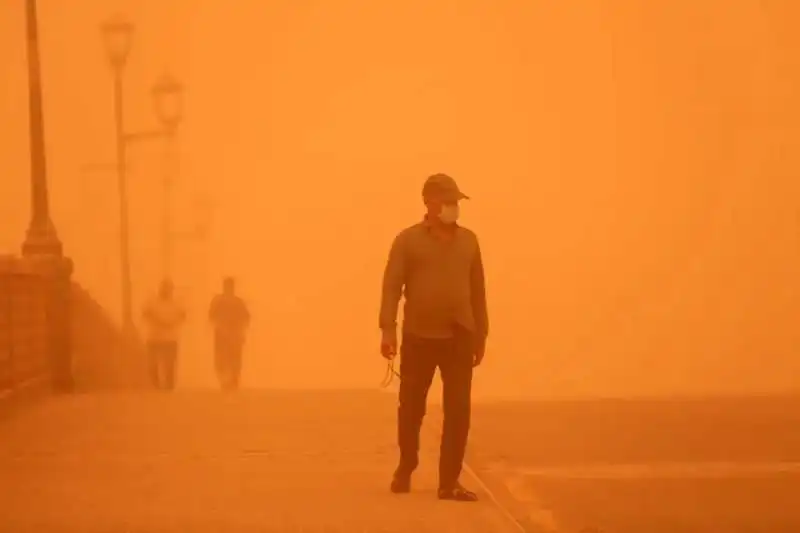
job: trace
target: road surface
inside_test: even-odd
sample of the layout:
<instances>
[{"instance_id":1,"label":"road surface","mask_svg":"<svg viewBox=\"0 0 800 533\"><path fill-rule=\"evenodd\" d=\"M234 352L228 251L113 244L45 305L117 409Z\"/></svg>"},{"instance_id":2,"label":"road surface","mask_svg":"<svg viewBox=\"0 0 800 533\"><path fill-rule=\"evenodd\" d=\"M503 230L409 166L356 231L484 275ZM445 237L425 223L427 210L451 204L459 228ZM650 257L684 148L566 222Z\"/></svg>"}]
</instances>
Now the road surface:
<instances>
[{"instance_id":1,"label":"road surface","mask_svg":"<svg viewBox=\"0 0 800 533\"><path fill-rule=\"evenodd\" d=\"M501 481L518 504L517 513L530 513L532 523L566 532L584 531L607 533L800 533L800 397L767 397L711 398L660 400L627 400L528 402L511 402L477 405L474 409L471 452L473 464L488 478Z\"/></svg>"}]
</instances>

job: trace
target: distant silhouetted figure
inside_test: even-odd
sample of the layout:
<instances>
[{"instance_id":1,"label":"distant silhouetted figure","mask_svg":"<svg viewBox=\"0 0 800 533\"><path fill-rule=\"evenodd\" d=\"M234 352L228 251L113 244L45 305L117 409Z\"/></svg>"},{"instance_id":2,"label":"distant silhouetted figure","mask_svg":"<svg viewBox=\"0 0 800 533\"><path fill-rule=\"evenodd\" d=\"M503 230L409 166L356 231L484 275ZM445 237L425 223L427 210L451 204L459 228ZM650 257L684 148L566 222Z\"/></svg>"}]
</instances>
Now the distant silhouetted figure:
<instances>
[{"instance_id":1,"label":"distant silhouetted figure","mask_svg":"<svg viewBox=\"0 0 800 533\"><path fill-rule=\"evenodd\" d=\"M235 281L229 277L223 281L223 292L213 298L209 311L209 318L214 328L214 346L215 368L222 390L234 390L239 387L242 363L243 348L247 329L250 321L250 313L245 303L235 292Z\"/></svg>"},{"instance_id":2,"label":"distant silhouetted figure","mask_svg":"<svg viewBox=\"0 0 800 533\"><path fill-rule=\"evenodd\" d=\"M175 388L177 360L181 327L185 321L186 315L184 308L174 298L174 286L170 280L163 280L160 286L158 295L145 305L143 315L147 328L147 343L151 378L154 386L161 390L171 390Z\"/></svg>"},{"instance_id":3,"label":"distant silhouetted figure","mask_svg":"<svg viewBox=\"0 0 800 533\"><path fill-rule=\"evenodd\" d=\"M473 370L483 359L488 331L488 320L483 266L478 239L474 233L458 224L460 200L467 199L450 176L437 173L426 180L422 193L427 212L422 221L400 232L392 244L384 274L379 324L382 331L381 354L391 361L397 354L397 312L401 295L405 296L400 367L398 430L400 460L392 481L391 490L396 493L410 492L411 477L418 464L419 435L426 408L428 391L438 366L442 377L444 421L440 452L438 497L442 500L475 501L478 497L459 483L468 436L471 412L471 386Z\"/></svg>"}]
</instances>

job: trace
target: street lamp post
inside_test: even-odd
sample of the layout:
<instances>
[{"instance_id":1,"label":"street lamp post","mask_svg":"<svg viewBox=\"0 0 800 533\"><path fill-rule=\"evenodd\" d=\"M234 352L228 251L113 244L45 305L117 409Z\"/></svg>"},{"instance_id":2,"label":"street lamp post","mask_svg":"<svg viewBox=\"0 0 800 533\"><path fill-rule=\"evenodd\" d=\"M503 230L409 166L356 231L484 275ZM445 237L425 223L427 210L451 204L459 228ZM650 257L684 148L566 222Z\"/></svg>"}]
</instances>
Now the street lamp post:
<instances>
[{"instance_id":1,"label":"street lamp post","mask_svg":"<svg viewBox=\"0 0 800 533\"><path fill-rule=\"evenodd\" d=\"M29 119L30 153L31 210L31 218L22 249L24 255L35 255L62 256L63 248L50 215L45 142L38 29L37 5L36 0L26 0L26 25L28 62Z\"/></svg>"},{"instance_id":2,"label":"street lamp post","mask_svg":"<svg viewBox=\"0 0 800 533\"><path fill-rule=\"evenodd\" d=\"M132 336L135 332L132 303L132 279L130 249L130 233L127 164L129 143L162 137L172 144L182 117L182 86L170 77L164 77L153 87L152 94L154 100L156 113L161 123L161 128L154 130L138 132L128 132L125 125L124 106L124 73L132 47L135 28L131 23L121 18L115 18L103 24L101 28L108 58L113 73L114 87L116 167L118 183L120 223L119 233L123 332Z\"/></svg>"},{"instance_id":3,"label":"street lamp post","mask_svg":"<svg viewBox=\"0 0 800 533\"><path fill-rule=\"evenodd\" d=\"M114 86L115 142L120 224L119 229L122 311L122 326L126 335L132 334L135 328L133 321L132 302L132 287L130 257L128 200L127 191L127 162L126 145L124 137L123 86L123 75L131 49L134 30L133 25L122 19L108 21L102 28L109 62L113 72Z\"/></svg>"},{"instance_id":4,"label":"street lamp post","mask_svg":"<svg viewBox=\"0 0 800 533\"><path fill-rule=\"evenodd\" d=\"M174 252L173 242L174 232L173 228L172 211L174 180L174 163L177 128L183 118L183 86L169 75L163 75L154 86L152 90L155 111L161 123L167 138L167 146L168 158L165 173L163 179L163 206L161 230L162 262L162 273L164 277L170 277Z\"/></svg>"},{"instance_id":5,"label":"street lamp post","mask_svg":"<svg viewBox=\"0 0 800 533\"><path fill-rule=\"evenodd\" d=\"M26 23L29 107L31 214L30 222L22 248L23 256L34 260L42 270L45 290L45 326L46 350L53 387L57 390L67 392L73 389L71 330L71 290L72 261L63 255L63 245L57 233L50 214L42 93L37 6L36 0L26 0Z\"/></svg>"}]
</instances>

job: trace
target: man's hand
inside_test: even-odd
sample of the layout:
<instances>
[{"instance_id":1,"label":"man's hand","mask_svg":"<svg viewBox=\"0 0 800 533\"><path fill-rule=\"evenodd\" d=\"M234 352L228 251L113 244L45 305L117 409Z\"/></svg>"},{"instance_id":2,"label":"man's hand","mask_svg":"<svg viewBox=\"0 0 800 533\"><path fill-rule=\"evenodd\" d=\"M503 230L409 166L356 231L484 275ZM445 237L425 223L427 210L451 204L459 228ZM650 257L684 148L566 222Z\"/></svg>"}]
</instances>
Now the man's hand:
<instances>
[{"instance_id":1,"label":"man's hand","mask_svg":"<svg viewBox=\"0 0 800 533\"><path fill-rule=\"evenodd\" d=\"M478 367L482 362L485 354L486 342L485 338L477 342L474 355L473 356L473 367Z\"/></svg>"},{"instance_id":2,"label":"man's hand","mask_svg":"<svg viewBox=\"0 0 800 533\"><path fill-rule=\"evenodd\" d=\"M392 360L397 354L397 338L396 333L388 332L383 332L381 341L380 350L382 356L387 359Z\"/></svg>"}]
</instances>

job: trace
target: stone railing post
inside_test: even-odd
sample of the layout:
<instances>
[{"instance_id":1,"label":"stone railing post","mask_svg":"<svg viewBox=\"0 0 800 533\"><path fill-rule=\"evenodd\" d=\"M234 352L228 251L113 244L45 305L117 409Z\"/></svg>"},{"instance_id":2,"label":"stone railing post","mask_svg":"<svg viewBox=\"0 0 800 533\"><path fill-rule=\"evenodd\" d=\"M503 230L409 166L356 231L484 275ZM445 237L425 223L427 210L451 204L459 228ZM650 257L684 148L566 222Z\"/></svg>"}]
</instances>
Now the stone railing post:
<instances>
[{"instance_id":1,"label":"stone railing post","mask_svg":"<svg viewBox=\"0 0 800 533\"><path fill-rule=\"evenodd\" d=\"M45 323L45 332L47 356L50 368L51 382L53 389L58 392L71 392L74 388L74 384L72 352L72 301L71 292L73 265L69 258L55 256L51 257L34 257L27 260L34 262L36 271L40 274L44 285Z\"/></svg>"}]
</instances>

